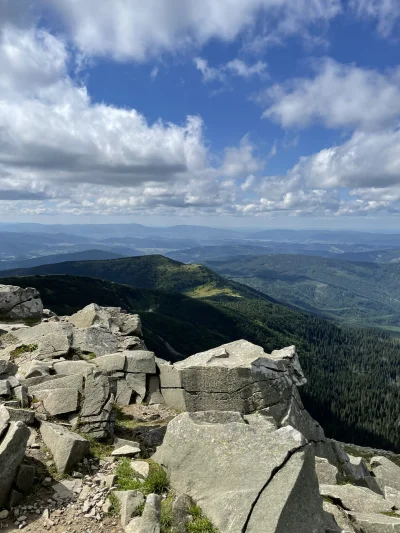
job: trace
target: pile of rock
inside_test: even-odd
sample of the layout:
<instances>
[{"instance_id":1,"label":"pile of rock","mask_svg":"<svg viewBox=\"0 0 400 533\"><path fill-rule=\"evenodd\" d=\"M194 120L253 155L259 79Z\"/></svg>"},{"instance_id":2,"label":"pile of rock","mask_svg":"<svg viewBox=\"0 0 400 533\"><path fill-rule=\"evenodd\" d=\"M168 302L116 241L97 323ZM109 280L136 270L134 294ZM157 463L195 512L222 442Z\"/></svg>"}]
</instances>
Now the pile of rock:
<instances>
[{"instance_id":1,"label":"pile of rock","mask_svg":"<svg viewBox=\"0 0 400 533\"><path fill-rule=\"evenodd\" d=\"M304 408L298 390L306 382L294 346L266 354L261 348L242 339L196 355L173 365L156 357L143 343L140 318L116 308L90 305L70 317L59 317L44 309L35 290L3 287L0 291L0 315L22 321L0 324L5 334L0 336L0 520L9 514L5 507L12 507L16 528L30 527L26 515L38 515L47 529L60 524L69 526L74 520L91 520L102 529L115 499L119 501L121 524L127 533L160 533L162 498L172 501L172 526L178 533L185 533L191 504L196 503L220 533L384 533L400 531L400 467L379 454L369 461L348 455L340 444L325 437L323 430ZM47 508L35 501L32 505L20 505L21 498L31 489L36 470L24 457L27 447L49 455L56 471L63 476L73 476L54 484L50 476L42 485L54 491ZM114 430L116 404L125 409L142 410L143 426L132 427L129 439L116 438L109 457L100 461L88 459L92 439L112 439ZM170 493L150 494L140 488L149 474L149 463L144 460L158 444L158 448L152 459L167 470L171 486ZM128 457L137 490L117 490L117 460ZM151 428L149 422L163 411L169 426ZM28 327L23 320L41 318L40 322Z\"/></svg>"},{"instance_id":2,"label":"pile of rock","mask_svg":"<svg viewBox=\"0 0 400 533\"><path fill-rule=\"evenodd\" d=\"M0 435L0 467L3 461L9 462L9 467L4 471L6 479L0 489L2 493L0 506L17 503L17 496L12 488L18 477L18 468L21 463L30 433L27 426L36 427L40 424L41 438L48 449L52 451L57 470L61 473L70 472L74 465L89 452L89 441L76 432L98 439L111 438L114 432L115 414L114 405L161 401L154 353L148 351L141 337L142 333L139 316L126 313L119 308L90 305L70 317L59 317L49 311L43 312L43 306L37 290L2 285L0 289L0 352L0 402L1 414ZM8 452L13 446L16 438L14 434L18 435L18 460L10 460Z\"/></svg>"},{"instance_id":3,"label":"pile of rock","mask_svg":"<svg viewBox=\"0 0 400 533\"><path fill-rule=\"evenodd\" d=\"M154 353L147 350L141 336L141 325L139 316L125 313L120 308L102 307L92 304L70 317L53 316L32 327L16 328L0 339L0 396L8 407L28 407L31 399L37 417L44 420L54 417L60 417L68 420L72 428L76 428L79 419L80 430L97 438L105 438L113 434L113 404L125 405L140 403L145 399L150 402L161 402ZM24 413L19 413L20 420Z\"/></svg>"}]
</instances>

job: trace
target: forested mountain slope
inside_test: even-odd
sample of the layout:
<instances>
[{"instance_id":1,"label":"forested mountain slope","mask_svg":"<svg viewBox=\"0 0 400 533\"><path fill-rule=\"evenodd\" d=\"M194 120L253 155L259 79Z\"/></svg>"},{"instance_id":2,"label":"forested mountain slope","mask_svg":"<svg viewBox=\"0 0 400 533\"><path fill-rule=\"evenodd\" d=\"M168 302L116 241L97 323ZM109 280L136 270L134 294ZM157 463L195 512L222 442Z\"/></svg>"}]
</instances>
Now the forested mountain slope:
<instances>
[{"instance_id":1,"label":"forested mountain slope","mask_svg":"<svg viewBox=\"0 0 400 533\"><path fill-rule=\"evenodd\" d=\"M207 262L210 267L222 275L248 285L282 302L322 316L344 321L348 324L375 326L400 327L400 263L382 264L363 262L353 262L303 255L266 255L250 258L237 258L233 261Z\"/></svg>"},{"instance_id":2,"label":"forested mountain slope","mask_svg":"<svg viewBox=\"0 0 400 533\"><path fill-rule=\"evenodd\" d=\"M261 345L268 351L292 344L297 345L302 364L309 381L303 392L306 408L324 425L328 434L341 440L400 451L400 429L397 423L400 394L399 345L397 340L367 330L345 329L324 320L295 311L280 305L256 291L223 279L204 267L192 270L177 262L148 256L139 260L128 260L132 271L138 265L137 271L131 273L131 279L136 278L136 286L173 286L173 279L182 291L190 293L192 297L158 290L145 290L100 280L73 276L40 276L2 279L2 283L37 287L41 292L45 305L59 313L70 313L94 301L102 305L120 306L141 314L145 329L146 343L162 357L177 359L228 341L244 338ZM121 273L114 263L122 261L127 275L126 259L114 261L102 262L102 275L112 277L113 272ZM93 262L88 262L87 271L93 271ZM83 272L85 266L82 262L79 270Z\"/></svg>"}]
</instances>

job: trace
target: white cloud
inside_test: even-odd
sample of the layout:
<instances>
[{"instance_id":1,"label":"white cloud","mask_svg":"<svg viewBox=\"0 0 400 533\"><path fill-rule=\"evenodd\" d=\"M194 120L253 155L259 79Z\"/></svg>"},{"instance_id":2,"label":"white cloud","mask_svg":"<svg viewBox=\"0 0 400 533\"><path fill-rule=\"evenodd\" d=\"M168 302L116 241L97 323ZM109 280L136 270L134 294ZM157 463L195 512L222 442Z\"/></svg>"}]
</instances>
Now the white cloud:
<instances>
[{"instance_id":1,"label":"white cloud","mask_svg":"<svg viewBox=\"0 0 400 533\"><path fill-rule=\"evenodd\" d=\"M373 70L361 68L352 64L348 65L341 64L327 58L317 64L316 75L312 78L299 78L282 85L273 85L261 97L271 103L262 116L271 119L279 123L285 128L294 127L304 127L316 122L331 128L348 127L352 128L373 129L394 123L400 115L400 67L384 74Z\"/></svg>"},{"instance_id":2,"label":"white cloud","mask_svg":"<svg viewBox=\"0 0 400 533\"><path fill-rule=\"evenodd\" d=\"M400 3L396 0L350 0L350 6L360 18L369 18L376 19L378 24L377 27L378 32L384 37L389 37L393 32L393 31L398 24L400 19Z\"/></svg>"},{"instance_id":3,"label":"white cloud","mask_svg":"<svg viewBox=\"0 0 400 533\"><path fill-rule=\"evenodd\" d=\"M312 214L368 214L381 211L396 212L400 209L400 135L394 124L399 114L398 71L383 74L325 61L317 72L318 84L311 80L297 80L293 86L275 87L274 91L282 91L282 108L275 97L270 107L271 115L286 126L308 124L316 120L332 127L357 128L350 139L342 144L301 159L285 176L260 176L267 160L275 154L274 146L269 154L260 155L248 136L243 137L238 146L228 146L218 158L203 136L203 122L200 116L191 116L181 123L149 122L137 110L93 103L85 85L74 80L69 73L73 68L71 42L19 19L15 9L8 20L0 23L0 62L2 69L0 80L0 207L4 213L13 211L31 215L68 213L72 215L173 214L205 214L264 215L282 211L289 215ZM278 0L265 0L207 2L208 28L199 29L192 23L203 16L203 3L175 1L168 14L162 7L160 17L154 17L156 3L150 0L138 11L143 22L124 16L137 2L115 1L112 13L101 5L87 16L86 9L92 2L57 3L67 22L74 9L82 15L71 34L80 47L79 58L84 62L90 54L111 56L120 59L145 60L150 50L175 51L180 42L192 47L213 37L228 40L252 24L257 8L265 8L264 14L279 17L279 33L285 36L302 30L308 23L330 19L338 9L338 2L325 0L294 0L289 3ZM198 67L207 77L265 75L266 65L261 62L249 64L237 59L216 68L199 58ZM302 100L309 110L290 104L293 94ZM146 17L151 15L155 24L147 36L142 28L149 28ZM93 35L92 47L84 45L83 36ZM104 43L97 42L98 34L104 30ZM118 37L113 31L118 23L122 30ZM131 25L141 30L133 36ZM231 14L235 7L241 17ZM5 4L0 2L0 16ZM358 91L355 99L351 89Z\"/></svg>"},{"instance_id":4,"label":"white cloud","mask_svg":"<svg viewBox=\"0 0 400 533\"><path fill-rule=\"evenodd\" d=\"M197 69L201 72L202 76L204 82L207 82L216 80L223 81L225 78L223 71L218 68L208 66L208 61L201 57L197 57L194 59L194 63Z\"/></svg>"},{"instance_id":5,"label":"white cloud","mask_svg":"<svg viewBox=\"0 0 400 533\"><path fill-rule=\"evenodd\" d=\"M27 30L6 24L0 31L0 63L1 67L0 86L0 96L5 94L10 99L14 95L18 98L23 94L35 94L60 80L66 75L67 51L64 43L46 31L33 28Z\"/></svg>"},{"instance_id":6,"label":"white cloud","mask_svg":"<svg viewBox=\"0 0 400 533\"><path fill-rule=\"evenodd\" d=\"M385 130L372 133L360 132L355 132L349 140L341 145L325 149L309 157L305 157L292 169L291 173L300 175L305 179L309 186L317 186L323 188L345 187L343 188L364 187L386 188L400 183L400 130Z\"/></svg>"},{"instance_id":7,"label":"white cloud","mask_svg":"<svg viewBox=\"0 0 400 533\"><path fill-rule=\"evenodd\" d=\"M220 171L224 176L240 178L256 172L262 169L265 165L265 163L262 159L258 158L254 155L255 147L251 143L248 136L246 134L241 140L239 147L231 147L225 148L224 155L224 159Z\"/></svg>"},{"instance_id":8,"label":"white cloud","mask_svg":"<svg viewBox=\"0 0 400 533\"><path fill-rule=\"evenodd\" d=\"M159 73L159 67L156 66L151 70L150 77L153 81L154 80L156 79Z\"/></svg>"},{"instance_id":9,"label":"white cloud","mask_svg":"<svg viewBox=\"0 0 400 533\"><path fill-rule=\"evenodd\" d=\"M256 21L264 19L265 33L282 37L295 34L303 34L306 29L322 22L328 22L339 14L341 10L340 0L188 0L171 0L167 1L151 0L115 0L108 2L100 2L96 0L39 0L43 5L52 9L63 22L66 30L78 48L86 54L97 56L110 56L117 60L128 60L143 61L151 57L156 57L163 52L176 53L186 49L200 47L213 38L225 41L232 41L243 31L253 27Z\"/></svg>"},{"instance_id":10,"label":"white cloud","mask_svg":"<svg viewBox=\"0 0 400 533\"><path fill-rule=\"evenodd\" d=\"M251 77L255 75L264 75L267 67L266 63L262 61L259 61L252 65L247 65L243 60L237 59L232 60L225 65L223 69L230 71L236 75L242 77L247 78Z\"/></svg>"},{"instance_id":11,"label":"white cloud","mask_svg":"<svg viewBox=\"0 0 400 533\"><path fill-rule=\"evenodd\" d=\"M246 64L245 62L237 58L217 67L213 67L209 66L208 61L200 57L194 58L194 63L196 67L201 73L204 82L218 81L222 82L226 81L227 73L240 77L249 78L256 75L261 76L265 75L267 65L265 62L259 61L251 65Z\"/></svg>"}]
</instances>

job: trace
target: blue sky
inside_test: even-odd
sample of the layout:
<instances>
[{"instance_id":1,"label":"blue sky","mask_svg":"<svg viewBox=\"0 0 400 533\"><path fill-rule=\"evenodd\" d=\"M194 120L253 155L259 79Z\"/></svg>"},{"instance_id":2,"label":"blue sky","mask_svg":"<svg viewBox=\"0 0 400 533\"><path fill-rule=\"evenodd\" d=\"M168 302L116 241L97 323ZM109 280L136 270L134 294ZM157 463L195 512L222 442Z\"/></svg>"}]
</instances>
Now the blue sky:
<instances>
[{"instance_id":1,"label":"blue sky","mask_svg":"<svg viewBox=\"0 0 400 533\"><path fill-rule=\"evenodd\" d=\"M0 191L1 221L74 222L138 222L149 224L195 223L218 226L355 228L360 229L400 229L400 131L399 2L395 0L229 0L147 0L36 0L0 0Z\"/></svg>"}]
</instances>

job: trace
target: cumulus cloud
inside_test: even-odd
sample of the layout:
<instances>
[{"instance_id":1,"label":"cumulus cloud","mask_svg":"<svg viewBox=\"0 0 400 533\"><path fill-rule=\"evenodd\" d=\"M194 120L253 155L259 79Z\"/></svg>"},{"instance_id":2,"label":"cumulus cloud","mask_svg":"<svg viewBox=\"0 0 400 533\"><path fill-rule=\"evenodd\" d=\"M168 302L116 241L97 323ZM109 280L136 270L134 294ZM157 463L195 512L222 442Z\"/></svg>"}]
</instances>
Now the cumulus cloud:
<instances>
[{"instance_id":1,"label":"cumulus cloud","mask_svg":"<svg viewBox=\"0 0 400 533\"><path fill-rule=\"evenodd\" d=\"M309 157L305 157L293 168L292 173L302 175L309 185L324 188L345 187L343 188L364 187L386 188L396 184L400 185L400 130L385 130L372 133L368 132L355 132L349 140L341 145L325 149Z\"/></svg>"},{"instance_id":2,"label":"cumulus cloud","mask_svg":"<svg viewBox=\"0 0 400 533\"><path fill-rule=\"evenodd\" d=\"M229 177L239 177L254 173L262 169L265 165L265 161L259 158L254 155L255 149L254 145L251 143L248 134L242 138L239 147L227 147L224 151L224 159L220 170L223 175Z\"/></svg>"},{"instance_id":3,"label":"cumulus cloud","mask_svg":"<svg viewBox=\"0 0 400 533\"><path fill-rule=\"evenodd\" d=\"M182 47L200 46L212 38L229 41L254 23L256 15L264 16L281 36L301 32L311 24L329 20L340 12L340 2L333 0L250 0L246 2L231 0L196 2L189 0L154 1L118 0L112 3L39 0L63 17L65 28L63 36L53 34L43 26L36 26L15 7L24 5L28 13L28 2L14 3L7 1L0 2L0 63L3 67L0 82L0 207L4 213L12 211L32 215L67 213L72 215L145 214L204 214L263 215L283 211L291 215L310 214L368 214L381 210L396 211L400 201L399 134L394 123L400 113L397 70L383 74L349 65L344 67L327 59L319 65L315 79L295 80L292 84L273 87L268 94L269 101L268 116L286 127L307 125L318 121L330 127L348 127L356 130L349 140L301 160L283 176L262 176L267 160L274 155L275 150L262 157L247 135L235 146L228 146L216 155L204 136L201 116L190 116L180 123L168 123L161 119L151 123L137 110L94 103L85 84L77 82L71 75L75 50L69 39L73 39L81 66L91 56L109 56L119 60L143 61L160 52L174 52ZM247 63L238 59L212 68L201 56L195 63L206 79L222 79L230 75L248 78L267 74L264 62Z\"/></svg>"},{"instance_id":4,"label":"cumulus cloud","mask_svg":"<svg viewBox=\"0 0 400 533\"><path fill-rule=\"evenodd\" d=\"M315 24L328 22L341 12L341 0L201 0L170 0L164 3L157 0L114 0L110 2L98 2L98 0L71 0L64 2L57 0L39 0L43 5L50 8L63 22L65 30L80 50L85 54L97 56L109 56L121 61L128 60L143 61L164 52L175 53L179 51L200 47L213 38L228 42L233 40L243 31L254 27L256 20L264 19L265 33L281 37L303 33Z\"/></svg>"},{"instance_id":5,"label":"cumulus cloud","mask_svg":"<svg viewBox=\"0 0 400 533\"><path fill-rule=\"evenodd\" d=\"M316 74L309 78L298 78L281 85L276 84L269 88L261 97L261 101L265 100L270 104L263 114L263 118L273 119L285 128L295 127L305 127L314 122L319 123L331 128L338 128L343 127L369 129L379 128L392 123L400 116L400 67L383 74L371 69L360 68L353 64L347 65L339 63L328 57L316 64Z\"/></svg>"}]
</instances>

